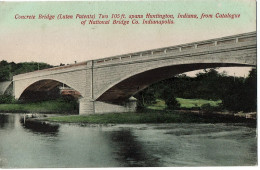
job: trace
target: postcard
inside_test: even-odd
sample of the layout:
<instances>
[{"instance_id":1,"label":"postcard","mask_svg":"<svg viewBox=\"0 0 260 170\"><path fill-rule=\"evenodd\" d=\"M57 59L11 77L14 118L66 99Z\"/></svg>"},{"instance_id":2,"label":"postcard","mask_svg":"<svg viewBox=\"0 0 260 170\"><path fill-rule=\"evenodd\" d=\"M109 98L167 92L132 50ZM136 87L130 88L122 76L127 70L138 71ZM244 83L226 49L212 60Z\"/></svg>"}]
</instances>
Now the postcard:
<instances>
[{"instance_id":1,"label":"postcard","mask_svg":"<svg viewBox=\"0 0 260 170\"><path fill-rule=\"evenodd\" d=\"M257 166L257 80L256 67L257 63L256 0L179 0L147 1L41 1L34 2L0 1L0 168L59 168L122 167L182 167Z\"/></svg>"}]
</instances>

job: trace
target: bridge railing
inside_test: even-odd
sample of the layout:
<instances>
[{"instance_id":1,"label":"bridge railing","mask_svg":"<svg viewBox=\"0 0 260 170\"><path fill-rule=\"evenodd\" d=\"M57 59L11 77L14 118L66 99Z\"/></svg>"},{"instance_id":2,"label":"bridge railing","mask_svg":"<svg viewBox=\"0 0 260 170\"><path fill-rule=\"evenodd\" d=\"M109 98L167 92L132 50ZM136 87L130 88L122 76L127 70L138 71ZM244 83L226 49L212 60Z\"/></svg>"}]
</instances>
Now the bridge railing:
<instances>
[{"instance_id":1,"label":"bridge railing","mask_svg":"<svg viewBox=\"0 0 260 170\"><path fill-rule=\"evenodd\" d=\"M123 60L128 60L135 59L143 57L155 56L172 53L179 53L184 52L188 50L195 49L202 49L214 47L219 46L234 44L242 42L252 41L256 41L256 32L252 32L248 33L231 36L214 39L185 44L168 47L155 49L133 53L132 53L105 58L94 60L95 65L100 64L104 64L114 62L119 62Z\"/></svg>"},{"instance_id":2,"label":"bridge railing","mask_svg":"<svg viewBox=\"0 0 260 170\"><path fill-rule=\"evenodd\" d=\"M50 68L39 70L34 71L20 74L14 76L13 79L19 77L21 77L34 74L39 74L50 71L58 71L66 69L71 69L75 67L87 65L87 62L79 62L81 63L71 64L70 64L62 66L55 66Z\"/></svg>"}]
</instances>

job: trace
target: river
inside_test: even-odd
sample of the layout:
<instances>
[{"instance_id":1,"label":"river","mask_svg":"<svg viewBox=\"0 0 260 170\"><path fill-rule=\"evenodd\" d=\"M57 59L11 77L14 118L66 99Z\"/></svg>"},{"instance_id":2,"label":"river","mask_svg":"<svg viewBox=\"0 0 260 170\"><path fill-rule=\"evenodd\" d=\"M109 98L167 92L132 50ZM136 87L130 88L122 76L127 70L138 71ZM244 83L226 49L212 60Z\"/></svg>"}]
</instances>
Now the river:
<instances>
[{"instance_id":1,"label":"river","mask_svg":"<svg viewBox=\"0 0 260 170\"><path fill-rule=\"evenodd\" d=\"M248 126L242 123L218 123L214 124L196 123L144 124L129 124L107 125L66 124L46 125L34 125L23 123L22 114L0 114L0 168L41 168L90 167L151 167L188 166L226 166L257 165L257 147L256 128Z\"/></svg>"}]
</instances>

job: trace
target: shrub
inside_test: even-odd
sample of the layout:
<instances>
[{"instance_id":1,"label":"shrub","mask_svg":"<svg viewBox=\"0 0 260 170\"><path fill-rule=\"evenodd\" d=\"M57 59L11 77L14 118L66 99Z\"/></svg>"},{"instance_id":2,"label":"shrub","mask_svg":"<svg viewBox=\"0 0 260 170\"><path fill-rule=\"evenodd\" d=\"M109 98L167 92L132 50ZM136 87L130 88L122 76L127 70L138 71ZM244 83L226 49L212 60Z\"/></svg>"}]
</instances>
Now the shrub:
<instances>
[{"instance_id":1,"label":"shrub","mask_svg":"<svg viewBox=\"0 0 260 170\"><path fill-rule=\"evenodd\" d=\"M200 109L204 111L210 111L208 112L218 111L222 111L223 109L223 105L221 104L218 106L212 106L208 103L201 105Z\"/></svg>"},{"instance_id":2,"label":"shrub","mask_svg":"<svg viewBox=\"0 0 260 170\"><path fill-rule=\"evenodd\" d=\"M13 96L9 95L0 95L0 104L9 104L17 102L16 101Z\"/></svg>"},{"instance_id":3,"label":"shrub","mask_svg":"<svg viewBox=\"0 0 260 170\"><path fill-rule=\"evenodd\" d=\"M201 105L201 110L208 111L212 111L213 107L208 103Z\"/></svg>"},{"instance_id":4,"label":"shrub","mask_svg":"<svg viewBox=\"0 0 260 170\"><path fill-rule=\"evenodd\" d=\"M173 110L174 109L179 109L180 108L180 104L179 103L174 96L172 96L168 98L165 100L166 106L167 104L167 109Z\"/></svg>"},{"instance_id":5,"label":"shrub","mask_svg":"<svg viewBox=\"0 0 260 170\"><path fill-rule=\"evenodd\" d=\"M175 110L173 109L178 109L180 108L180 104L176 99L174 95L174 91L173 90L169 88L165 88L163 92L161 98L166 102L164 103L168 106L167 107L166 109Z\"/></svg>"}]
</instances>

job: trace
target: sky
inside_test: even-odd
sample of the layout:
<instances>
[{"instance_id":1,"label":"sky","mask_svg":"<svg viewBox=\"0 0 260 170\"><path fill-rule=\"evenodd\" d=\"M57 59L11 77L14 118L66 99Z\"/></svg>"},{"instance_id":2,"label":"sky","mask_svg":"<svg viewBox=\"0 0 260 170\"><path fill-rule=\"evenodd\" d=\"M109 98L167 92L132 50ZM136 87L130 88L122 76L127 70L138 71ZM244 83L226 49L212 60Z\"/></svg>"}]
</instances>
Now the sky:
<instances>
[{"instance_id":1,"label":"sky","mask_svg":"<svg viewBox=\"0 0 260 170\"><path fill-rule=\"evenodd\" d=\"M145 50L176 45L237 34L256 31L256 5L255 0L173 0L160 2L152 1L123 1L119 1L109 2L105 1L97 2L0 2L0 61L3 60L18 62L43 62L55 65L62 63L66 64L107 57ZM147 13L156 14L173 14L175 23L167 25L146 25L142 24L118 25L82 25L80 19L75 19L69 20L65 19L43 20L15 19L15 16L34 15L38 18L39 14L46 15L58 15L95 14L97 18L99 14L109 15L109 17L113 14L125 14L127 18L130 15L146 15ZM200 17L202 13L210 14L223 13L240 14L240 18L236 19L178 19L176 15L181 14L196 14ZM236 72L236 75L243 76L252 68L234 68L232 69L225 69L228 73L233 74L232 70Z\"/></svg>"}]
</instances>

